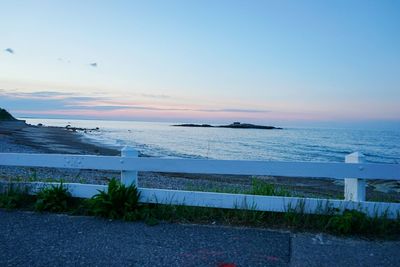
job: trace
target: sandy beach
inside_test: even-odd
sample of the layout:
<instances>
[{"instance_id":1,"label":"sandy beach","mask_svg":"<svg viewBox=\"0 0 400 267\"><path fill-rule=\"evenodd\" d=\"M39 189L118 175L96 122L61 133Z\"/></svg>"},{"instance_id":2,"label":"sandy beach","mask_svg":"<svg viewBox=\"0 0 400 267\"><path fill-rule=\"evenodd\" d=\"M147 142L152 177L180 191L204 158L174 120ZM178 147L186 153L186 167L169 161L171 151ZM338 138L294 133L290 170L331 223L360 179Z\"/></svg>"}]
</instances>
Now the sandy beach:
<instances>
[{"instance_id":1,"label":"sandy beach","mask_svg":"<svg viewBox=\"0 0 400 267\"><path fill-rule=\"evenodd\" d=\"M115 156L120 155L120 150L88 142L85 138L82 131L60 127L34 126L19 122L0 122L0 153L54 153L77 154L106 155ZM162 173L148 173L139 173L139 183L140 187L160 188L186 190L199 190L222 189L227 188L237 190L245 190L251 187L251 177L227 175L214 175ZM0 166L0 180L7 181L60 181L82 183L105 184L113 177L119 177L119 172L108 171L42 168L28 168ZM269 177L263 176L257 178L265 180L275 185L284 187L297 196L312 197L342 198L343 192L343 181L330 179L316 179L280 177ZM383 181L371 181L367 189L367 198L372 200L379 199L385 199L400 200L398 192L399 188L398 182Z\"/></svg>"}]
</instances>

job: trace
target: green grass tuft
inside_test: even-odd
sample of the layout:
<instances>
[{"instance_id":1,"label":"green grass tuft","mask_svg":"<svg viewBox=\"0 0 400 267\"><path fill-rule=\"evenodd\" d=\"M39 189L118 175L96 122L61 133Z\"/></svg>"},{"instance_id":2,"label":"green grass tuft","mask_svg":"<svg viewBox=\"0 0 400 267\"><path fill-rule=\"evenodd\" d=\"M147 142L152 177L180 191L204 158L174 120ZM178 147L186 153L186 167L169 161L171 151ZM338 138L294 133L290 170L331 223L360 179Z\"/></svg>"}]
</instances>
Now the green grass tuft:
<instances>
[{"instance_id":1,"label":"green grass tuft","mask_svg":"<svg viewBox=\"0 0 400 267\"><path fill-rule=\"evenodd\" d=\"M275 185L261 179L253 178L252 181L251 187L247 189L242 189L235 187L210 187L212 186L205 187L201 187L189 186L186 190L195 191L201 191L221 193L244 194L254 195L271 196L285 196L287 197L295 195L283 187Z\"/></svg>"},{"instance_id":2,"label":"green grass tuft","mask_svg":"<svg viewBox=\"0 0 400 267\"><path fill-rule=\"evenodd\" d=\"M287 196L285 197L291 196L291 193L287 190L281 187L278 187L272 184L266 182L260 179L254 178L253 178L252 182L252 186L250 190L244 193L253 195L272 196Z\"/></svg>"}]
</instances>

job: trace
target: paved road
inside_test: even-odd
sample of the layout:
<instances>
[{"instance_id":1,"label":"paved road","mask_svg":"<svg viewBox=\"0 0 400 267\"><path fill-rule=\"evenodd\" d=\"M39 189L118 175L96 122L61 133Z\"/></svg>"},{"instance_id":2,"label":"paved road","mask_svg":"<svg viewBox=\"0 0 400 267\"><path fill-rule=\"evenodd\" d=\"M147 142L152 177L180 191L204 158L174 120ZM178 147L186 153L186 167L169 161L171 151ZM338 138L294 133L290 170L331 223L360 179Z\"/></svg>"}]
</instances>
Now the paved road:
<instances>
[{"instance_id":1,"label":"paved road","mask_svg":"<svg viewBox=\"0 0 400 267\"><path fill-rule=\"evenodd\" d=\"M293 234L259 229L171 224L162 224L151 227L141 223L132 223L104 220L88 217L79 217L51 214L43 214L24 212L6 212L0 210L0 266L350 266L400 266L398 255L400 248L400 242L390 242L380 243L349 239L341 239L328 236L309 234Z\"/></svg>"}]
</instances>

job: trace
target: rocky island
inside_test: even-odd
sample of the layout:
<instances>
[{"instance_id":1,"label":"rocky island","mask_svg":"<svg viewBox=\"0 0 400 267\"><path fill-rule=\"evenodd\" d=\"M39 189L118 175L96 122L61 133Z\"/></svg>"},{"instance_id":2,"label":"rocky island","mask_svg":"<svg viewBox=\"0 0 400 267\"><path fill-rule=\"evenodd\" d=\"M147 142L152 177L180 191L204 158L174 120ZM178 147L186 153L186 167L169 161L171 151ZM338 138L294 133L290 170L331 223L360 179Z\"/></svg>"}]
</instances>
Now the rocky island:
<instances>
[{"instance_id":1,"label":"rocky island","mask_svg":"<svg viewBox=\"0 0 400 267\"><path fill-rule=\"evenodd\" d=\"M227 125L219 125L215 126L207 124L181 124L173 125L171 126L184 127L200 127L211 128L209 127L218 128L225 128L244 129L269 129L267 130L274 129L283 129L279 127L269 126L258 125L246 123L234 122L234 123Z\"/></svg>"}]
</instances>

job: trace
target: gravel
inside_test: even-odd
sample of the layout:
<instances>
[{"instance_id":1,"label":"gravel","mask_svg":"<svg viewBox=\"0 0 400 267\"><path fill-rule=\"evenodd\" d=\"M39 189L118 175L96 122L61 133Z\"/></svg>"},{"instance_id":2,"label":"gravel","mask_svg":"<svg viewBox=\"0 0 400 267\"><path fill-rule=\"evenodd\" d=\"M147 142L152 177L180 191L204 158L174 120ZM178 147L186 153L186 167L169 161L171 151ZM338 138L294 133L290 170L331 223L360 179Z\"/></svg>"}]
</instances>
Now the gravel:
<instances>
[{"instance_id":1,"label":"gravel","mask_svg":"<svg viewBox=\"0 0 400 267\"><path fill-rule=\"evenodd\" d=\"M291 266L296 267L309 266L307 267L342 266L369 266L373 267L380 266L400 266L400 261L399 257L400 245L400 241L373 241L351 238L341 238L319 233L318 234L302 233L292 236Z\"/></svg>"},{"instance_id":2,"label":"gravel","mask_svg":"<svg viewBox=\"0 0 400 267\"><path fill-rule=\"evenodd\" d=\"M0 211L0 266L186 266L222 266L229 263L238 266L288 266L290 251L290 234L250 228L232 228L216 226L185 225L164 223L159 225L150 227L142 223L130 223L119 221L110 221L87 217L74 217L62 215L29 213L23 212L4 212Z\"/></svg>"},{"instance_id":3,"label":"gravel","mask_svg":"<svg viewBox=\"0 0 400 267\"><path fill-rule=\"evenodd\" d=\"M71 216L56 214L42 214L27 212L5 212L0 209L0 266L183 266L187 267L194 266L228 266L290 266L294 267L309 266L323 267L338 266L400 266L398 255L400 248L400 241L372 241L353 238L341 238L319 233L292 233L251 228L242 228L214 226L173 224L163 223L156 226L148 226L140 222L131 222L113 221L81 216Z\"/></svg>"}]
</instances>

